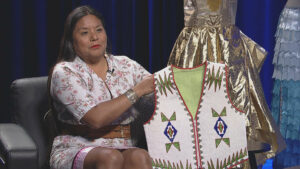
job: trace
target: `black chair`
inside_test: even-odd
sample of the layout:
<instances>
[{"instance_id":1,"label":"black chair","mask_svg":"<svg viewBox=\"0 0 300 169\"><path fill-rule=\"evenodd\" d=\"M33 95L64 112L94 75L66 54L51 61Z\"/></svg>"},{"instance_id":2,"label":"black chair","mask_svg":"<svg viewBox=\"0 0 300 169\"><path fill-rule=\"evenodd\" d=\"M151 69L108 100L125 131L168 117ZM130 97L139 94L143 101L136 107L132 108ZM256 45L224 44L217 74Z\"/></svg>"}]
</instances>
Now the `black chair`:
<instances>
[{"instance_id":1,"label":"black chair","mask_svg":"<svg viewBox=\"0 0 300 169\"><path fill-rule=\"evenodd\" d=\"M11 111L14 123L9 123L0 124L0 168L11 169L41 169L48 168L48 153L49 155L48 146L50 141L47 127L43 121L43 117L49 108L47 92L47 76L43 77L39 77L20 79L14 81L11 86L11 103L12 101Z\"/></svg>"},{"instance_id":2,"label":"black chair","mask_svg":"<svg viewBox=\"0 0 300 169\"><path fill-rule=\"evenodd\" d=\"M13 123L0 124L0 169L45 169L49 168L49 161L50 147L52 144L52 137L55 133L53 124L44 122L44 117L49 108L49 100L47 92L47 76L43 77L39 77L19 79L14 81L11 86L11 96L12 108L11 112L13 117ZM142 116L138 116L138 120L132 124L133 127L132 138L137 141L137 146L146 149L146 143L143 128L140 127L145 119L142 120ZM144 111L153 112L153 104L146 104L149 103L153 103L153 101L148 99L154 99L151 96L142 100L137 103L137 110Z\"/></svg>"}]
</instances>

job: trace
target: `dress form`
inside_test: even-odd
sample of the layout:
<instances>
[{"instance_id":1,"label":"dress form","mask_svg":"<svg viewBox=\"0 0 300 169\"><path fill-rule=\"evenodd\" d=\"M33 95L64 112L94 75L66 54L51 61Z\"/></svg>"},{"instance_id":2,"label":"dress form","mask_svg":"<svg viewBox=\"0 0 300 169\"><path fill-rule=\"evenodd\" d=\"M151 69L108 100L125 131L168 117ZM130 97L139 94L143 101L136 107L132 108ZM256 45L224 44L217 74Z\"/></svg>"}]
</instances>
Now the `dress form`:
<instances>
[{"instance_id":1,"label":"dress form","mask_svg":"<svg viewBox=\"0 0 300 169\"><path fill-rule=\"evenodd\" d=\"M266 51L256 43L244 34L234 25L237 5L237 0L218 0L214 1L204 0L184 0L185 25L174 45L173 49L170 55L168 64L186 68L191 68L200 65L206 61L224 63L229 66L229 94L232 99L234 105L238 108L246 112L248 116L247 137L249 144L263 143L267 143L271 145L271 151L257 155L259 164L262 164L265 160L274 156L277 152L282 150L285 144L275 123L264 97L262 87L260 81L259 72L266 56Z\"/></svg>"},{"instance_id":2,"label":"dress form","mask_svg":"<svg viewBox=\"0 0 300 169\"><path fill-rule=\"evenodd\" d=\"M272 102L272 114L280 129L280 131L286 141L287 147L285 150L276 156L273 166L278 169L291 167L300 168L300 130L299 126L300 118L300 108L299 104L300 96L300 52L299 48L300 44L300 0L288 0L280 16L276 34L276 45L274 51L274 56L273 60L274 68L273 77L274 79L272 95L273 93Z\"/></svg>"}]
</instances>

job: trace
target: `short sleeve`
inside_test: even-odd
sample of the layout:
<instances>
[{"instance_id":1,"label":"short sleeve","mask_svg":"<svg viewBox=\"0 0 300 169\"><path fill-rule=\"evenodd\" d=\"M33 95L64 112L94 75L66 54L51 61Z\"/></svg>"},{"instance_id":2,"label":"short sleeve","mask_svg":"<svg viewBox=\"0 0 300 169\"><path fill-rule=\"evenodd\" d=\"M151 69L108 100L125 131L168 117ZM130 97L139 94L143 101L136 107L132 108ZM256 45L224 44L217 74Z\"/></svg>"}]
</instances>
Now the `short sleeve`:
<instances>
[{"instance_id":1,"label":"short sleeve","mask_svg":"<svg viewBox=\"0 0 300 169\"><path fill-rule=\"evenodd\" d=\"M80 119L91 109L97 105L94 98L90 91L89 92L90 86L89 79L84 78L83 74L77 72L70 67L62 64L59 64L55 66L52 76L50 89L51 95L53 99L58 112L62 112L58 110L66 109L74 117L76 121L80 122Z\"/></svg>"},{"instance_id":2,"label":"short sleeve","mask_svg":"<svg viewBox=\"0 0 300 169\"><path fill-rule=\"evenodd\" d=\"M250 51L252 59L257 70L258 70L259 73L261 69L265 59L267 55L267 51L251 39L247 36L241 31L240 30L241 36L241 37L246 43L248 47L251 51Z\"/></svg>"}]
</instances>

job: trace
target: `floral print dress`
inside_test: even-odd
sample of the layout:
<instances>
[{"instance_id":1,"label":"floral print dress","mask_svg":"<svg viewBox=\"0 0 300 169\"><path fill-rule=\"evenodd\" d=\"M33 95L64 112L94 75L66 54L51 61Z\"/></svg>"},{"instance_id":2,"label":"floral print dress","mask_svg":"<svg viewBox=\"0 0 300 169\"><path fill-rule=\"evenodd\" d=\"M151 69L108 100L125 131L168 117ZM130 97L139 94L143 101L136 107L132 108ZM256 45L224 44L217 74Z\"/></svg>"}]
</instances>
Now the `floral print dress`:
<instances>
[{"instance_id":1,"label":"floral print dress","mask_svg":"<svg viewBox=\"0 0 300 169\"><path fill-rule=\"evenodd\" d=\"M51 81L50 92L53 102L55 108L58 113L58 119L65 123L77 125L82 125L81 118L92 108L102 102L108 101L121 95L134 86L143 79L143 77L150 74L141 65L125 56L119 56L107 55L106 58L110 70L106 76L106 80L104 81L78 56L71 62L59 62L54 68ZM133 140L129 139L118 138L112 139L108 139L100 138L92 140L79 136L64 135L60 135L55 138L52 147L50 162L51 169L71 169L72 167L73 159L80 150L87 147L97 147L99 146L120 149L126 149L134 146ZM136 115L131 107L127 112L125 112L111 124L128 124L134 120Z\"/></svg>"}]
</instances>

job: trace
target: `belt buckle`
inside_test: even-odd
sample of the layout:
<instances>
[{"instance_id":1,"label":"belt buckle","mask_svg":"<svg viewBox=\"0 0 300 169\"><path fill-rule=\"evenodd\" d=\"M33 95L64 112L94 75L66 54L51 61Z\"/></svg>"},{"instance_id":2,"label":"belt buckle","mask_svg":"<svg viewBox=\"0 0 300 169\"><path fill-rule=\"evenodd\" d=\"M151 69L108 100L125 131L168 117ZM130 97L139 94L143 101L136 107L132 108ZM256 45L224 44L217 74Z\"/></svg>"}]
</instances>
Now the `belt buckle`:
<instances>
[{"instance_id":1,"label":"belt buckle","mask_svg":"<svg viewBox=\"0 0 300 169\"><path fill-rule=\"evenodd\" d=\"M124 137L123 126L121 125L120 124L121 136L123 139Z\"/></svg>"}]
</instances>

